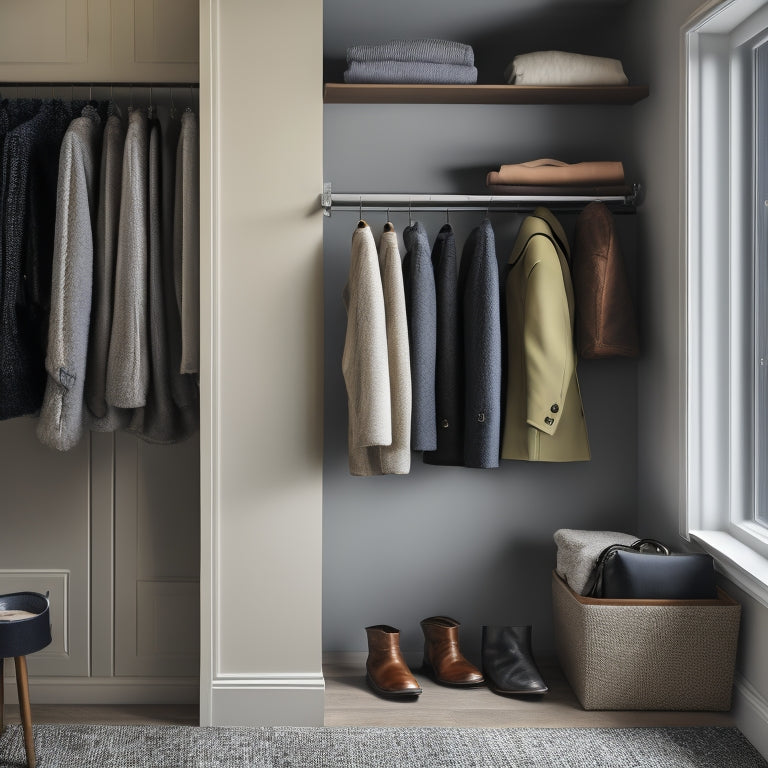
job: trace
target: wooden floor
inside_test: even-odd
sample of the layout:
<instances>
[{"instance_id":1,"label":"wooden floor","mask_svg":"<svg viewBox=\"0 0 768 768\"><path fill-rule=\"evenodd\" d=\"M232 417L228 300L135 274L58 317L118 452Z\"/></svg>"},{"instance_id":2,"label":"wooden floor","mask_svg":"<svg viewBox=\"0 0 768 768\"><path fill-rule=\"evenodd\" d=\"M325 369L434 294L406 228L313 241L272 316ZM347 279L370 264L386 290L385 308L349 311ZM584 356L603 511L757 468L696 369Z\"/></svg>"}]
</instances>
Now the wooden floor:
<instances>
[{"instance_id":1,"label":"wooden floor","mask_svg":"<svg viewBox=\"0 0 768 768\"><path fill-rule=\"evenodd\" d=\"M401 702L385 700L372 693L365 683L365 653L328 656L324 665L326 682L325 726L357 725L483 727L609 727L735 725L729 713L701 712L600 712L583 710L554 661L539 663L540 670L550 691L542 697L507 697L494 694L488 688L458 689L437 685L414 668L414 673L424 692L414 701Z\"/></svg>"},{"instance_id":2,"label":"wooden floor","mask_svg":"<svg viewBox=\"0 0 768 768\"><path fill-rule=\"evenodd\" d=\"M328 655L323 665L326 683L325 708L325 726L437 726L460 727L611 727L735 725L729 713L699 712L588 712L583 710L554 662L542 661L539 666L550 690L545 696L533 698L498 696L486 688L456 689L437 685L414 669L424 693L414 701L397 702L382 699L371 692L364 680L365 653ZM198 708L187 705L108 706L56 705L36 704L32 701L33 723L133 724L198 725ZM5 723L19 723L18 707L8 704L5 708Z\"/></svg>"}]
</instances>

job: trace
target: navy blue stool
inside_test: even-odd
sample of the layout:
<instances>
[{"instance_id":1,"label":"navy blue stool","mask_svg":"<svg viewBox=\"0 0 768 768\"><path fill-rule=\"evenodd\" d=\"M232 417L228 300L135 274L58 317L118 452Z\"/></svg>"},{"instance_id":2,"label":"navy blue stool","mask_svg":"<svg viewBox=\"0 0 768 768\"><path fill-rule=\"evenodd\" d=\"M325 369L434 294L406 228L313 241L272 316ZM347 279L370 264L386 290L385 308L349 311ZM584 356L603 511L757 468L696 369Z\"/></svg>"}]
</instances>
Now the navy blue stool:
<instances>
[{"instance_id":1,"label":"navy blue stool","mask_svg":"<svg viewBox=\"0 0 768 768\"><path fill-rule=\"evenodd\" d=\"M28 686L26 655L41 650L51 642L49 603L48 596L32 592L19 592L0 596L0 733L3 728L4 689L3 667L5 658L14 657L19 702L28 767L35 768L35 756Z\"/></svg>"}]
</instances>

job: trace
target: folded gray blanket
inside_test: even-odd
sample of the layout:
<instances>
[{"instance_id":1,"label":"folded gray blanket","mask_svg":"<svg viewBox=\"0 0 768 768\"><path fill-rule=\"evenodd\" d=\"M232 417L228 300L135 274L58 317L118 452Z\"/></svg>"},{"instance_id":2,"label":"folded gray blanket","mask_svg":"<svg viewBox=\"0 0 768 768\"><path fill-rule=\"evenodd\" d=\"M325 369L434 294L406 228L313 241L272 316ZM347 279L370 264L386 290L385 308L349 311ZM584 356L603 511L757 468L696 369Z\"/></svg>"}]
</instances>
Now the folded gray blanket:
<instances>
[{"instance_id":1,"label":"folded gray blanket","mask_svg":"<svg viewBox=\"0 0 768 768\"><path fill-rule=\"evenodd\" d=\"M473 66L450 64L439 64L427 62L405 62L388 60L364 62L352 61L344 74L344 83L398 83L421 84L476 84L478 75L477 69Z\"/></svg>"},{"instance_id":2,"label":"folded gray blanket","mask_svg":"<svg viewBox=\"0 0 768 768\"><path fill-rule=\"evenodd\" d=\"M636 536L621 532L563 529L554 532L554 540L557 546L556 571L574 592L582 595L600 554L607 547L614 544L630 545L637 540Z\"/></svg>"},{"instance_id":3,"label":"folded gray blanket","mask_svg":"<svg viewBox=\"0 0 768 768\"><path fill-rule=\"evenodd\" d=\"M375 61L429 62L440 64L452 64L474 66L474 54L471 46L457 42L435 39L419 39L417 40L395 40L379 44L359 45L348 47L346 56L348 64L354 61L362 62Z\"/></svg>"}]
</instances>

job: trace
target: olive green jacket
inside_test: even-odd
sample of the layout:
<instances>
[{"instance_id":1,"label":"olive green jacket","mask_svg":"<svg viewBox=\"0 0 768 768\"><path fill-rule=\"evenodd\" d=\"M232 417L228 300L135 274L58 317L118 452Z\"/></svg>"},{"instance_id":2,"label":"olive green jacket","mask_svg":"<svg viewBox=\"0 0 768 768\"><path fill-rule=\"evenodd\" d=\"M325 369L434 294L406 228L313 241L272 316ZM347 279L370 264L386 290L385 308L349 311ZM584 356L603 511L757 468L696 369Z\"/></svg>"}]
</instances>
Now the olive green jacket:
<instances>
[{"instance_id":1,"label":"olive green jacket","mask_svg":"<svg viewBox=\"0 0 768 768\"><path fill-rule=\"evenodd\" d=\"M576 372L577 358L574 343L574 295L567 258L568 246L565 234L558 220L546 208L538 208L522 224L510 257L505 289L507 322L507 379L505 420L502 444L502 458L554 462L590 460L590 454L585 420Z\"/></svg>"}]
</instances>

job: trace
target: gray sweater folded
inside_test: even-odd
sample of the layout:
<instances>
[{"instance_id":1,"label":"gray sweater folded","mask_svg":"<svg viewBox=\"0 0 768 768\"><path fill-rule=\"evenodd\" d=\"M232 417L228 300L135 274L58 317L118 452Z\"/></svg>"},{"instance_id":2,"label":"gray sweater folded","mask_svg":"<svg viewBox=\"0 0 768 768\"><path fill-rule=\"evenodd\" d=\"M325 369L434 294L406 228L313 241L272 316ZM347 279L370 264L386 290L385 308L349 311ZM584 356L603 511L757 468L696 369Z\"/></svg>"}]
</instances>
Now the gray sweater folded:
<instances>
[{"instance_id":1,"label":"gray sweater folded","mask_svg":"<svg viewBox=\"0 0 768 768\"><path fill-rule=\"evenodd\" d=\"M349 83L397 83L420 84L476 84L478 75L477 70L474 66L420 62L386 60L384 61L350 62L348 68L344 73L344 82Z\"/></svg>"},{"instance_id":2,"label":"gray sweater folded","mask_svg":"<svg viewBox=\"0 0 768 768\"><path fill-rule=\"evenodd\" d=\"M442 64L474 65L474 54L471 46L457 42L437 39L419 39L415 40L395 40L377 44L351 46L347 50L347 63L355 62L399 61L404 62L428 62Z\"/></svg>"}]
</instances>

